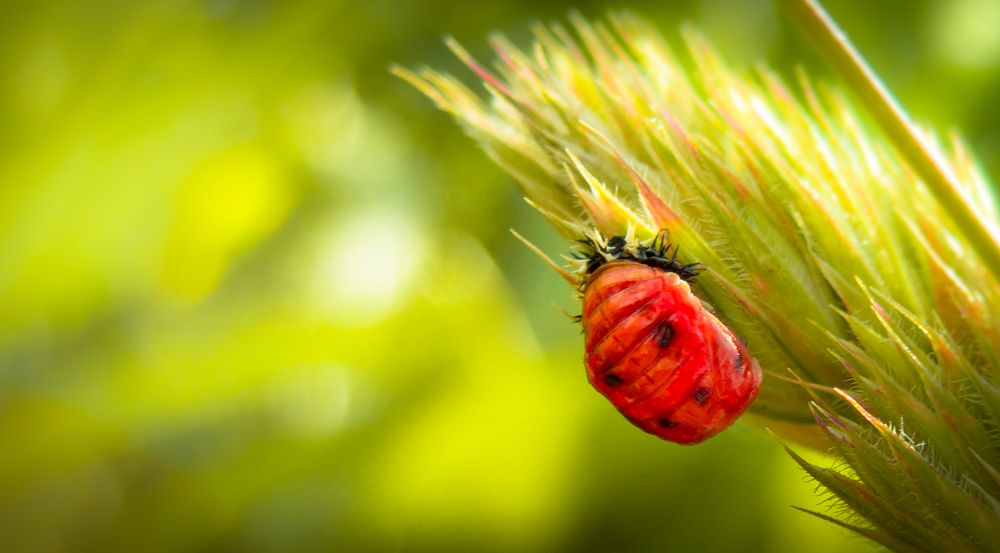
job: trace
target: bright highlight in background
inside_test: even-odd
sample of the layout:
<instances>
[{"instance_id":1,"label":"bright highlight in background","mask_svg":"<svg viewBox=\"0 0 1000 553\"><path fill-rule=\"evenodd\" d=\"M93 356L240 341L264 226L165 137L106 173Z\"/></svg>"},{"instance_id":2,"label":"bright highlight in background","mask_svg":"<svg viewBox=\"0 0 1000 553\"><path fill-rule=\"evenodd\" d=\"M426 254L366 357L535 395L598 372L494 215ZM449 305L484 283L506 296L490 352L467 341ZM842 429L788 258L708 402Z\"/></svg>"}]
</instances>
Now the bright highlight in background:
<instances>
[{"instance_id":1,"label":"bright highlight in background","mask_svg":"<svg viewBox=\"0 0 1000 553\"><path fill-rule=\"evenodd\" d=\"M933 38L942 55L950 62L964 69L986 71L997 68L1000 63L1000 34L996 31L1000 20L1000 3L992 0L957 0L949 2L943 2L937 7L938 13L928 25L934 30Z\"/></svg>"},{"instance_id":2,"label":"bright highlight in background","mask_svg":"<svg viewBox=\"0 0 1000 553\"><path fill-rule=\"evenodd\" d=\"M331 313L340 324L351 326L366 326L377 322L386 316L399 302L413 281L424 247L422 234L412 223L408 223L406 213L378 210L366 210L347 215L333 224L321 247L319 267L312 285L313 294L327 303Z\"/></svg>"}]
</instances>

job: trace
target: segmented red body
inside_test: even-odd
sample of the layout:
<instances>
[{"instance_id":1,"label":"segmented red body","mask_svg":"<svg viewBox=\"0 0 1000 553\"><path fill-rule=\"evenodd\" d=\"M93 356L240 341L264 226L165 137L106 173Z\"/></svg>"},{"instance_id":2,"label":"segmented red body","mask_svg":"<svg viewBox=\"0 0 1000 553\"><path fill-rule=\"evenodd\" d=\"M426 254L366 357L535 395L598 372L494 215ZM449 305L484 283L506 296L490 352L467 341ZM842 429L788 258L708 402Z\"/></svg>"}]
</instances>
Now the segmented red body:
<instances>
[{"instance_id":1,"label":"segmented red body","mask_svg":"<svg viewBox=\"0 0 1000 553\"><path fill-rule=\"evenodd\" d=\"M586 344L586 367L590 383L636 426L663 439L682 444L698 443L722 431L744 412L756 396L761 380L761 371L747 351L745 344L705 308L678 274L635 261L615 260L602 265L589 275L584 285L582 321Z\"/></svg>"}]
</instances>

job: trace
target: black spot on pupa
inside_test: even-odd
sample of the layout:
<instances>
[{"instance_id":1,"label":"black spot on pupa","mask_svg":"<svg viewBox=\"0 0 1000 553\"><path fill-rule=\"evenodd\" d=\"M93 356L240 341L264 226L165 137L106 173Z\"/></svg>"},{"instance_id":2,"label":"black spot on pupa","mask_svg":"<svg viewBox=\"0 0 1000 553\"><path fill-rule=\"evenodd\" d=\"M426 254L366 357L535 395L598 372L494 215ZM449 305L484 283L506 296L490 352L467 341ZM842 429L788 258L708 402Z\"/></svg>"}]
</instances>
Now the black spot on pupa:
<instances>
[{"instance_id":1,"label":"black spot on pupa","mask_svg":"<svg viewBox=\"0 0 1000 553\"><path fill-rule=\"evenodd\" d=\"M665 417L658 419L657 423L663 428L674 428L678 426L676 423Z\"/></svg>"},{"instance_id":2,"label":"black spot on pupa","mask_svg":"<svg viewBox=\"0 0 1000 553\"><path fill-rule=\"evenodd\" d=\"M620 385L623 381L620 377L614 374L608 373L603 378L605 384L610 387L614 387Z\"/></svg>"},{"instance_id":3,"label":"black spot on pupa","mask_svg":"<svg viewBox=\"0 0 1000 553\"><path fill-rule=\"evenodd\" d=\"M675 334L673 327L668 321L663 321L655 328L657 344L662 348L666 348L671 342Z\"/></svg>"},{"instance_id":4,"label":"black spot on pupa","mask_svg":"<svg viewBox=\"0 0 1000 553\"><path fill-rule=\"evenodd\" d=\"M704 387L698 387L693 393L692 398L700 405L704 405L710 397L711 392L708 388Z\"/></svg>"}]
</instances>

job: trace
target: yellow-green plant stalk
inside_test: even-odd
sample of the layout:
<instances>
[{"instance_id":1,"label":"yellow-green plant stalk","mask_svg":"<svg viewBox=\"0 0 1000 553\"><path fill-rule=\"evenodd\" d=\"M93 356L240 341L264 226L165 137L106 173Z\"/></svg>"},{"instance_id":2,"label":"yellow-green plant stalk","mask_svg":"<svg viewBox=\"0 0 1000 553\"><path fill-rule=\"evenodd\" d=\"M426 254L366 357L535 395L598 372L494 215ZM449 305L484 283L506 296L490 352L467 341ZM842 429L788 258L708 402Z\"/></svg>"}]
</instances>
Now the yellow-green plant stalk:
<instances>
[{"instance_id":1,"label":"yellow-green plant stalk","mask_svg":"<svg viewBox=\"0 0 1000 553\"><path fill-rule=\"evenodd\" d=\"M498 59L487 69L454 42L448 44L485 83L486 95L472 91L453 76L428 69L398 72L454 117L521 186L527 198L570 241L589 233L622 234L632 226L641 239L668 228L684 262L700 261L708 268L693 287L747 343L766 375L750 417L790 441L833 449L843 462L835 468L818 467L789 452L852 513L833 520L898 551L984 551L1000 549L1000 287L996 268L986 261L999 217L994 192L960 140L950 136L946 146L919 144L949 179L950 192L975 210L972 225L891 134L883 134L838 89L814 85L803 74L792 87L764 67L750 74L731 70L696 32L686 31L685 66L654 30L633 16L620 15L595 25L574 16L571 28L537 26L533 45L521 49L500 36L491 38Z\"/></svg>"}]
</instances>

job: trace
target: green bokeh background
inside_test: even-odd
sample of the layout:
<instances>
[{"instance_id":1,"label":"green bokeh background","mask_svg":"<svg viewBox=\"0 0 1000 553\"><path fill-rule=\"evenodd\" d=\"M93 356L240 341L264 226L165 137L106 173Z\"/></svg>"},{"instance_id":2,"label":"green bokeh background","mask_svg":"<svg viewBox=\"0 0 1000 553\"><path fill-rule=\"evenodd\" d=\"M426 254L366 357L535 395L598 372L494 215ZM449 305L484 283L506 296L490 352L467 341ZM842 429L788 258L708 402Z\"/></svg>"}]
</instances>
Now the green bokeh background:
<instances>
[{"instance_id":1,"label":"green bokeh background","mask_svg":"<svg viewBox=\"0 0 1000 553\"><path fill-rule=\"evenodd\" d=\"M611 8L627 7L653 20L673 41L682 21L696 23L736 65L770 62L789 76L800 65L829 80L829 73L768 2L761 0L578 2L379 0L356 2L221 0L153 2L43 0L0 7L0 551L796 551L872 551L866 543L788 506L816 507L814 488L768 434L741 423L702 446L684 448L659 441L631 427L584 381L580 332L564 314L576 312L571 290L506 232L513 226L554 254L566 247L521 200L510 178L494 167L444 114L386 70L391 63L445 67L468 76L441 42L447 32L485 58L485 35L496 29L524 42L530 22L562 19L571 8L596 18ZM1000 174L1000 1L990 0L868 2L831 0L827 5L916 118L940 129L958 128L971 142L991 174Z\"/></svg>"}]
</instances>

